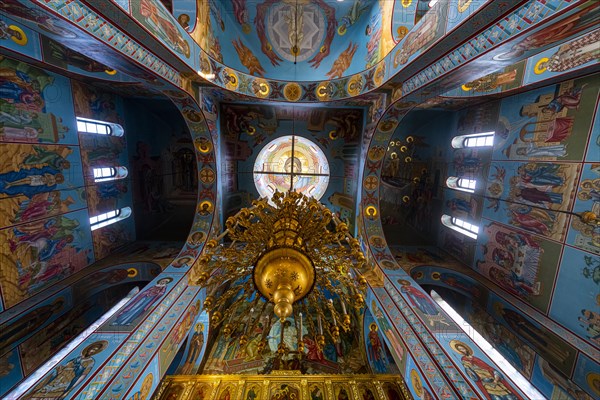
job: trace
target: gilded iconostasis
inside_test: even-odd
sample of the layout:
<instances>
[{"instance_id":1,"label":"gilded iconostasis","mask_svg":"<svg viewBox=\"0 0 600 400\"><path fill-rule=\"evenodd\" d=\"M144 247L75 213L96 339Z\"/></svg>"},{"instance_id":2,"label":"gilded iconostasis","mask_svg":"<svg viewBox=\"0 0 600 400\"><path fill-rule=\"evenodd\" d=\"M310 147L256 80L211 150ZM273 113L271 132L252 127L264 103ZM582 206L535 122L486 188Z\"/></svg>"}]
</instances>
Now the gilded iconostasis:
<instances>
[{"instance_id":1,"label":"gilded iconostasis","mask_svg":"<svg viewBox=\"0 0 600 400\"><path fill-rule=\"evenodd\" d=\"M344 0L276 1L272 0L72 1L3 0L0 11L0 398L53 399L275 399L528 398L521 388L439 307L438 294L485 338L545 397L578 400L600 398L600 299L600 234L597 221L581 218L584 211L600 214L599 3L594 1L534 0L518 4L469 0ZM208 293L187 278L208 240L222 232L226 219L256 199L286 185L318 197L353 232L367 258L367 266L358 272L368 280L365 309L351 311L360 327L321 347L290 320L261 322L242 344L237 331L225 336L202 307ZM34 376L36 369L77 338L81 339L49 370ZM458 135L490 135L489 146L467 147ZM279 337L289 343L290 355L276 357ZM32 375L34 383L17 396L12 391ZM127 303L93 326L124 297ZM460 220L478 232L455 229Z\"/></svg>"}]
</instances>

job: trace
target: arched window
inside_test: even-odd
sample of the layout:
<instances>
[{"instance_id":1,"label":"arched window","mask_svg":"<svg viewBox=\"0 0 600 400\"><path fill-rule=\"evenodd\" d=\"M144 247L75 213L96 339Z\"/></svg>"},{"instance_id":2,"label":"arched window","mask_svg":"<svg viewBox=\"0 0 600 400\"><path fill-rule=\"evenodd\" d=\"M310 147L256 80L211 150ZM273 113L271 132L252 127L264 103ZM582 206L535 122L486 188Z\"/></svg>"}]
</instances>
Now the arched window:
<instances>
[{"instance_id":1,"label":"arched window","mask_svg":"<svg viewBox=\"0 0 600 400\"><path fill-rule=\"evenodd\" d=\"M105 167L93 168L94 182L103 182L112 180L123 179L128 175L128 171L126 167L119 166L117 167Z\"/></svg>"},{"instance_id":2,"label":"arched window","mask_svg":"<svg viewBox=\"0 0 600 400\"><path fill-rule=\"evenodd\" d=\"M117 136L123 136L124 132L123 128L118 124L77 117L77 126L78 132L83 133L90 133L106 135Z\"/></svg>"},{"instance_id":3,"label":"arched window","mask_svg":"<svg viewBox=\"0 0 600 400\"><path fill-rule=\"evenodd\" d=\"M444 214L441 218L441 222L446 226L471 238L477 239L479 228L477 225L474 225L461 219Z\"/></svg>"},{"instance_id":4,"label":"arched window","mask_svg":"<svg viewBox=\"0 0 600 400\"><path fill-rule=\"evenodd\" d=\"M475 134L457 136L453 138L451 143L453 148L459 149L460 148L485 147L493 146L495 132L487 132Z\"/></svg>"},{"instance_id":5,"label":"arched window","mask_svg":"<svg viewBox=\"0 0 600 400\"><path fill-rule=\"evenodd\" d=\"M476 185L476 180L467 178L461 178L452 176L447 178L446 183L449 188L466 192L470 193L474 193Z\"/></svg>"},{"instance_id":6,"label":"arched window","mask_svg":"<svg viewBox=\"0 0 600 400\"><path fill-rule=\"evenodd\" d=\"M92 231L106 226L119 221L127 218L131 215L132 211L130 207L126 207L119 209L100 214L96 216L90 217L90 223Z\"/></svg>"}]
</instances>

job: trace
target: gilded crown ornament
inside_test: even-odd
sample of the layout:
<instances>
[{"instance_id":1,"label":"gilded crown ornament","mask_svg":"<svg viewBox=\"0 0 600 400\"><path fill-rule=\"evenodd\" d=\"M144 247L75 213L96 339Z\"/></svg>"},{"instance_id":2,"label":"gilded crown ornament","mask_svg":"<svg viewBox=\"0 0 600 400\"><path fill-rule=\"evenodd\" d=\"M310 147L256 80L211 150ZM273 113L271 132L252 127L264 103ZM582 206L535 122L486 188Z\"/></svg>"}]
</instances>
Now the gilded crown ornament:
<instances>
[{"instance_id":1,"label":"gilded crown ornament","mask_svg":"<svg viewBox=\"0 0 600 400\"><path fill-rule=\"evenodd\" d=\"M317 200L299 193L291 191L286 193L275 192L270 202L266 198L254 200L250 208L244 208L226 221L226 229L217 237L209 241L203 254L194 265L191 277L191 282L207 289L204 307L209 313L213 327L223 323L221 332L227 336L244 324L239 341L247 338L247 333L253 331L258 323L271 322L269 315L275 315L281 323L281 338L278 352L282 354L290 351L283 340L284 330L293 320L298 336L298 352L303 350L302 336L309 333L322 348L326 342L325 334L333 341L339 340L340 330L347 332L352 324L351 310L364 308L364 295L366 280L356 271L362 268L365 260L358 241L349 234L348 226ZM258 312L261 318L250 317Z\"/></svg>"}]
</instances>

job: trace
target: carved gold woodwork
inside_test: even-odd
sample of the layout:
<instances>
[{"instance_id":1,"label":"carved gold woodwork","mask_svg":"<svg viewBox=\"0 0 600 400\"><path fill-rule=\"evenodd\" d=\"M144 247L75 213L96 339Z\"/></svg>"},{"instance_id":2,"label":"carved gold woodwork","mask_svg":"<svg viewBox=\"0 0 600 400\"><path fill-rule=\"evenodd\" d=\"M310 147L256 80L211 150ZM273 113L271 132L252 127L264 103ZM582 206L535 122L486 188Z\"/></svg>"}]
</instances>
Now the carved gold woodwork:
<instances>
[{"instance_id":1,"label":"carved gold woodwork","mask_svg":"<svg viewBox=\"0 0 600 400\"><path fill-rule=\"evenodd\" d=\"M152 399L157 400L406 400L414 400L400 375L303 375L296 371L277 371L277 374L265 375L186 375L166 376Z\"/></svg>"}]
</instances>

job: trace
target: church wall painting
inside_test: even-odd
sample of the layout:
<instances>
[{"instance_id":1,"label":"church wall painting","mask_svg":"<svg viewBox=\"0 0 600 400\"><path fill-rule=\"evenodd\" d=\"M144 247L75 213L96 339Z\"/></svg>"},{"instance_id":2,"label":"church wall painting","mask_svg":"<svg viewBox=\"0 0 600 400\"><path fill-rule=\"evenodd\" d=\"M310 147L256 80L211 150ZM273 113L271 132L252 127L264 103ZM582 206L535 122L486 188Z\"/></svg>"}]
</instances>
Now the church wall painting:
<instances>
[{"instance_id":1,"label":"church wall painting","mask_svg":"<svg viewBox=\"0 0 600 400\"><path fill-rule=\"evenodd\" d=\"M105 333L94 333L89 337L79 346L71 352L61 361L38 381L22 398L30 400L53 398L65 398L78 390L86 379L90 376L110 357L117 346L124 339L126 335L117 333L103 334Z\"/></svg>"},{"instance_id":2,"label":"church wall painting","mask_svg":"<svg viewBox=\"0 0 600 400\"><path fill-rule=\"evenodd\" d=\"M23 374L19 352L16 346L28 339L37 331L44 328L63 315L72 307L73 301L71 293L68 288L40 302L37 306L8 321L4 321L0 327L0 342L2 345L0 348L0 397L4 394L23 377Z\"/></svg>"},{"instance_id":3,"label":"church wall painting","mask_svg":"<svg viewBox=\"0 0 600 400\"><path fill-rule=\"evenodd\" d=\"M483 216L540 235L559 241L563 241L566 233L568 215L559 211L569 211L575 200L575 185L581 168L581 164L571 163L552 163L530 162L526 163L510 162L492 162L485 192L487 197L484 203Z\"/></svg>"},{"instance_id":4,"label":"church wall painting","mask_svg":"<svg viewBox=\"0 0 600 400\"><path fill-rule=\"evenodd\" d=\"M157 305L161 303L161 299L179 282L179 278L172 276L160 276L142 290L114 315L99 328L100 331L113 332L121 332L130 331L140 323Z\"/></svg>"},{"instance_id":5,"label":"church wall painting","mask_svg":"<svg viewBox=\"0 0 600 400\"><path fill-rule=\"evenodd\" d=\"M519 310L507 302L491 292L488 303L487 311L497 321L524 341L542 357L563 374L570 377L574 367L577 351L569 344L555 333L551 331L546 327L526 316Z\"/></svg>"},{"instance_id":6,"label":"church wall painting","mask_svg":"<svg viewBox=\"0 0 600 400\"><path fill-rule=\"evenodd\" d=\"M3 15L2 20L0 23L0 46L17 52L29 55L33 58L39 58L41 55L39 40L39 34L16 20Z\"/></svg>"},{"instance_id":7,"label":"church wall painting","mask_svg":"<svg viewBox=\"0 0 600 400\"><path fill-rule=\"evenodd\" d=\"M485 4L485 2L474 0L450 0L448 8L447 24L446 31L449 32L457 26L459 25L471 15L476 12L479 8Z\"/></svg>"},{"instance_id":8,"label":"church wall painting","mask_svg":"<svg viewBox=\"0 0 600 400\"><path fill-rule=\"evenodd\" d=\"M469 337L464 333L437 333L436 338L443 344L450 356L463 372L468 376L478 392L487 399L494 395L500 398L511 395L517 399L524 399L528 398L521 393L510 377L500 371L487 356L478 347L474 345ZM496 379L489 379L493 377Z\"/></svg>"},{"instance_id":9,"label":"church wall painting","mask_svg":"<svg viewBox=\"0 0 600 400\"><path fill-rule=\"evenodd\" d=\"M566 246L565 247L549 314L551 318L594 345L600 348L600 320L599 305L600 281L596 271L600 270L600 260L595 255ZM578 295L573 296L574 292Z\"/></svg>"},{"instance_id":10,"label":"church wall painting","mask_svg":"<svg viewBox=\"0 0 600 400\"><path fill-rule=\"evenodd\" d=\"M161 376L165 375L169 367L180 347L193 325L196 318L201 311L201 306L205 296L204 294L199 292L192 304L183 314L179 320L174 324L171 331L162 345L159 355L159 368Z\"/></svg>"},{"instance_id":11,"label":"church wall painting","mask_svg":"<svg viewBox=\"0 0 600 400\"><path fill-rule=\"evenodd\" d=\"M138 379L127 394L122 398L129 400L145 400L149 399L159 385L161 376L159 372L158 362L159 364L158 356L155 356L147 365L143 372L140 373Z\"/></svg>"},{"instance_id":12,"label":"church wall painting","mask_svg":"<svg viewBox=\"0 0 600 400\"><path fill-rule=\"evenodd\" d=\"M529 58L527 64L525 75L525 82L528 84L553 77L559 76L567 72L571 72L598 63L600 52L595 44L600 40L600 29L596 29L582 35L574 39L552 48L539 53Z\"/></svg>"},{"instance_id":13,"label":"church wall painting","mask_svg":"<svg viewBox=\"0 0 600 400\"><path fill-rule=\"evenodd\" d=\"M552 291L561 250L561 245L524 232L509 228L494 222L482 224L478 240L474 269L501 287L509 293L527 302L542 312L546 312L548 307Z\"/></svg>"},{"instance_id":14,"label":"church wall painting","mask_svg":"<svg viewBox=\"0 0 600 400\"><path fill-rule=\"evenodd\" d=\"M89 228L89 217L86 209L77 211L35 222L15 226L0 231L0 242L5 243L0 253L3 266L0 281L5 308L9 308L51 285L89 265L94 259Z\"/></svg>"},{"instance_id":15,"label":"church wall painting","mask_svg":"<svg viewBox=\"0 0 600 400\"><path fill-rule=\"evenodd\" d=\"M432 395L436 392L430 388L429 384L422 374L419 367L411 355L406 356L406 366L403 372L405 382L409 390L415 399L431 400L436 398Z\"/></svg>"},{"instance_id":16,"label":"church wall painting","mask_svg":"<svg viewBox=\"0 0 600 400\"><path fill-rule=\"evenodd\" d=\"M379 327L375 321L370 311L366 309L363 320L363 327L365 342L367 358L370 364L372 372L376 374L399 374L399 370L381 332L379 332Z\"/></svg>"},{"instance_id":17,"label":"church wall painting","mask_svg":"<svg viewBox=\"0 0 600 400\"><path fill-rule=\"evenodd\" d=\"M564 398L570 400L593 400L594 396L589 396L584 390L574 383L566 378L546 361L537 355L531 379L531 383L547 398L553 399L556 398Z\"/></svg>"},{"instance_id":18,"label":"church wall painting","mask_svg":"<svg viewBox=\"0 0 600 400\"><path fill-rule=\"evenodd\" d=\"M493 160L501 160L582 161L594 114L600 83L593 77L585 77L515 95L502 100L499 121L494 146Z\"/></svg>"},{"instance_id":19,"label":"church wall painting","mask_svg":"<svg viewBox=\"0 0 600 400\"><path fill-rule=\"evenodd\" d=\"M587 211L593 211L598 215L600 212L600 163L585 163L583 169L579 183L576 189L577 191L573 212L580 213ZM600 233L596 227L583 223L579 218L571 217L566 243L572 246L600 255ZM593 137L590 141L590 148L594 146ZM600 159L596 151L596 162Z\"/></svg>"},{"instance_id":20,"label":"church wall painting","mask_svg":"<svg viewBox=\"0 0 600 400\"><path fill-rule=\"evenodd\" d=\"M0 68L6 71L5 78L1 84L2 90L2 96L0 100L0 119L2 123L0 131L0 142L26 143L77 144L77 133L72 105L72 100L69 79L48 71L42 70L25 63L4 57L0 62Z\"/></svg>"},{"instance_id":21,"label":"church wall painting","mask_svg":"<svg viewBox=\"0 0 600 400\"><path fill-rule=\"evenodd\" d=\"M18 223L24 223L33 222L84 208L86 207L84 187L71 189L57 190L35 194L30 197L24 194L12 196L5 198L0 198L0 208L3 212L0 216L0 228L8 227Z\"/></svg>"},{"instance_id":22,"label":"church wall painting","mask_svg":"<svg viewBox=\"0 0 600 400\"><path fill-rule=\"evenodd\" d=\"M209 320L207 312L201 311L193 322L193 329L190 330L187 339L187 343L180 363L176 371L177 374L190 375L198 374L200 365L204 357L208 343Z\"/></svg>"},{"instance_id":23,"label":"church wall painting","mask_svg":"<svg viewBox=\"0 0 600 400\"><path fill-rule=\"evenodd\" d=\"M593 398L598 398L600 395L600 365L597 361L582 354L580 354L578 358L574 375L574 381L582 388Z\"/></svg>"}]
</instances>

